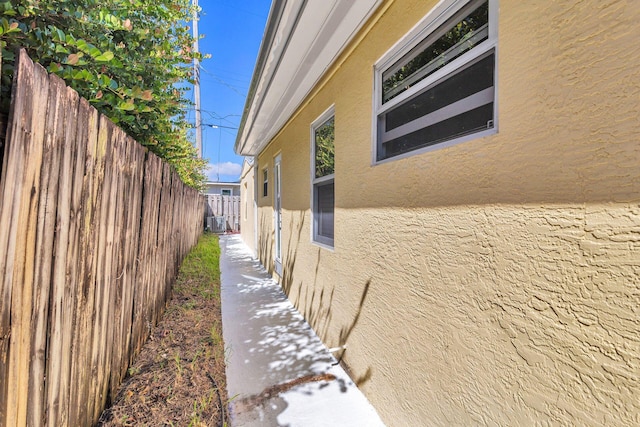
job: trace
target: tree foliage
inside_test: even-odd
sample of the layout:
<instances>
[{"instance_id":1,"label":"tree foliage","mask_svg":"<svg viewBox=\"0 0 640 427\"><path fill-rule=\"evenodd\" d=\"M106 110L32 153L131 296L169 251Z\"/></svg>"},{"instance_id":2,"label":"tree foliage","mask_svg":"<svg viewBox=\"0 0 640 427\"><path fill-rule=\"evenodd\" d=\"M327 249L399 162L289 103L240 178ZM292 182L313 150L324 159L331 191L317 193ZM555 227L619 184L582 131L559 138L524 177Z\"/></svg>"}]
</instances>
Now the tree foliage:
<instances>
[{"instance_id":1,"label":"tree foliage","mask_svg":"<svg viewBox=\"0 0 640 427\"><path fill-rule=\"evenodd\" d=\"M416 50L422 50L409 61L403 58L397 62L407 62L389 76L383 76L383 103L390 100L463 54L486 39L486 36L474 41L473 38L482 28L487 26L489 21L489 4L485 2L464 18L452 26L449 30L427 46L418 45ZM411 51L408 56L415 55Z\"/></svg>"},{"instance_id":2,"label":"tree foliage","mask_svg":"<svg viewBox=\"0 0 640 427\"><path fill-rule=\"evenodd\" d=\"M186 84L192 77L191 63L195 55L192 51L193 38L184 22L191 21L192 11L189 0L13 0L4 2L0 0L0 42L3 58L2 85L5 91L9 87L16 47L25 47L32 59L63 79L95 107L142 144L174 166L185 183L197 187L203 183L204 161L197 158L196 150L187 138L189 126L184 115L189 103L185 98Z\"/></svg>"},{"instance_id":3,"label":"tree foliage","mask_svg":"<svg viewBox=\"0 0 640 427\"><path fill-rule=\"evenodd\" d=\"M335 121L334 117L332 117L315 130L315 173L317 178L329 175L334 173L334 168L335 148L334 144L335 134Z\"/></svg>"}]
</instances>

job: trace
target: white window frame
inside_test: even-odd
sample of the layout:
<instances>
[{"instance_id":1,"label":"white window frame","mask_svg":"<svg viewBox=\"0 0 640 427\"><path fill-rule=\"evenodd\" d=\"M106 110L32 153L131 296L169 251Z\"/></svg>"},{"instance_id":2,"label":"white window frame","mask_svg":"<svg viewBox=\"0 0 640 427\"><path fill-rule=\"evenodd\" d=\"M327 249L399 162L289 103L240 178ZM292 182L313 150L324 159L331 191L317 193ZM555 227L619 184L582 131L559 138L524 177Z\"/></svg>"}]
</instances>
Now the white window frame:
<instances>
[{"instance_id":1,"label":"white window frame","mask_svg":"<svg viewBox=\"0 0 640 427\"><path fill-rule=\"evenodd\" d=\"M268 167L264 167L262 170L262 191L261 193L263 198L268 197L268 192L269 194L268 187Z\"/></svg>"},{"instance_id":2,"label":"white window frame","mask_svg":"<svg viewBox=\"0 0 640 427\"><path fill-rule=\"evenodd\" d=\"M227 191L229 192L228 196L233 196L233 189L231 188L222 188L221 191L221 195L225 195L224 192Z\"/></svg>"},{"instance_id":3,"label":"white window frame","mask_svg":"<svg viewBox=\"0 0 640 427\"><path fill-rule=\"evenodd\" d=\"M312 223L311 230L311 239L312 243L330 250L334 250L335 230L335 165L334 168L334 173L316 179L315 148L315 131L333 117L335 126L335 105L332 105L317 118L310 126L311 156L310 166L311 186L311 200L310 204L311 208ZM334 182L334 238L329 238L325 236L318 235L317 231L318 223L316 215L316 186L319 184L327 184L330 182ZM334 128L334 149L335 147L335 127ZM335 164L335 153L334 155L334 166Z\"/></svg>"},{"instance_id":4,"label":"white window frame","mask_svg":"<svg viewBox=\"0 0 640 427\"><path fill-rule=\"evenodd\" d=\"M407 53L422 42L448 20L466 6L472 3L482 4L484 0L441 0L425 17L375 63L374 72L372 132L372 166L451 146L466 141L497 133L498 129L498 50L497 46L498 34L498 0L489 0L489 20L488 39L460 56L403 92L383 104L382 99L382 75ZM378 117L393 109L426 88L462 69L482 56L488 55L491 50L494 55L493 120L493 127L485 130L455 138L379 160L377 159L378 149L381 144L378 134ZM475 95L481 96L482 91Z\"/></svg>"}]
</instances>

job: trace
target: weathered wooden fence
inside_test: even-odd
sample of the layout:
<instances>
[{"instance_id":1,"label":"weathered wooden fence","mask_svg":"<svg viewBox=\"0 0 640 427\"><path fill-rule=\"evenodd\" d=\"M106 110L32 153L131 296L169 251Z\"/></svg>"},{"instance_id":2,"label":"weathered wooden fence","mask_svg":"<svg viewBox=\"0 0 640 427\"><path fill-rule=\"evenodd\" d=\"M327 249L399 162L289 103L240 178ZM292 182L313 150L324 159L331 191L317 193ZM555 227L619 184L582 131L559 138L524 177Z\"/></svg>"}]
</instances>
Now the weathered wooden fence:
<instances>
[{"instance_id":1,"label":"weathered wooden fence","mask_svg":"<svg viewBox=\"0 0 640 427\"><path fill-rule=\"evenodd\" d=\"M197 191L185 186L173 170L105 118L55 76L49 76L41 66L33 64L23 51L19 55L16 67L0 188L0 425L88 426L95 423L108 400L121 382L129 365L162 313L180 262L201 234L204 199Z\"/></svg>"},{"instance_id":2,"label":"weathered wooden fence","mask_svg":"<svg viewBox=\"0 0 640 427\"><path fill-rule=\"evenodd\" d=\"M237 232L240 230L240 196L219 195L206 195L207 205L207 227L210 231L219 233L228 231Z\"/></svg>"}]
</instances>

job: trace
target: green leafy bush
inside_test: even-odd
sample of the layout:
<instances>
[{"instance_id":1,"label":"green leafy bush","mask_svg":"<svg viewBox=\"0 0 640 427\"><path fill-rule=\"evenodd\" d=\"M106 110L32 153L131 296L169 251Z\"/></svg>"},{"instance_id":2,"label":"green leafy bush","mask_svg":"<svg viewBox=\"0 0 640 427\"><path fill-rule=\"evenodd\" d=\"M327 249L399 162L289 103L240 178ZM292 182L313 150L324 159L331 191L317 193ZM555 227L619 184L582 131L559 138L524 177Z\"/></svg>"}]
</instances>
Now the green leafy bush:
<instances>
[{"instance_id":1,"label":"green leafy bush","mask_svg":"<svg viewBox=\"0 0 640 427\"><path fill-rule=\"evenodd\" d=\"M3 60L2 79L3 92L9 90L16 47L25 47L32 59L63 79L95 107L139 142L173 165L185 183L198 188L203 183L205 162L197 158L196 150L187 138L188 124L184 115L189 103L185 98L186 84L192 80L191 63L195 55L192 50L193 39L185 22L190 22L193 11L188 0L13 0L0 3L0 42Z\"/></svg>"}]
</instances>

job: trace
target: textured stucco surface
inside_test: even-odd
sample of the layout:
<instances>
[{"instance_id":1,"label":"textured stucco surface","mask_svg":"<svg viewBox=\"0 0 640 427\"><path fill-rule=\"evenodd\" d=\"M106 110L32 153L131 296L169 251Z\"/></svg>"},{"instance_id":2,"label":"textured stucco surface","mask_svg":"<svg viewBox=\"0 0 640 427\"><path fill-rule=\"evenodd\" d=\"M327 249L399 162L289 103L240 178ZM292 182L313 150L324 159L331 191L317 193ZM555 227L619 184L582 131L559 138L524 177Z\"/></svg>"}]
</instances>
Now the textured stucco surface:
<instances>
[{"instance_id":1,"label":"textured stucco surface","mask_svg":"<svg viewBox=\"0 0 640 427\"><path fill-rule=\"evenodd\" d=\"M284 290L329 347L347 344L344 361L388 426L431 425L640 425L640 51L637 47L640 3L633 1L500 1L498 55L499 132L495 135L372 167L371 162L371 107L373 64L432 8L435 1L399 0L385 4L342 59L259 158L259 170L268 165L271 172L275 155L282 154ZM309 125L333 103L336 111L336 209L335 250L327 250L311 243ZM258 252L264 264L271 269L273 248L272 188L268 198L258 197Z\"/></svg>"},{"instance_id":2,"label":"textured stucco surface","mask_svg":"<svg viewBox=\"0 0 640 427\"><path fill-rule=\"evenodd\" d=\"M242 168L240 179L241 211L240 227L242 239L254 255L257 255L256 246L256 237L255 233L256 229L255 216L256 216L255 197L255 168L245 161Z\"/></svg>"}]
</instances>

